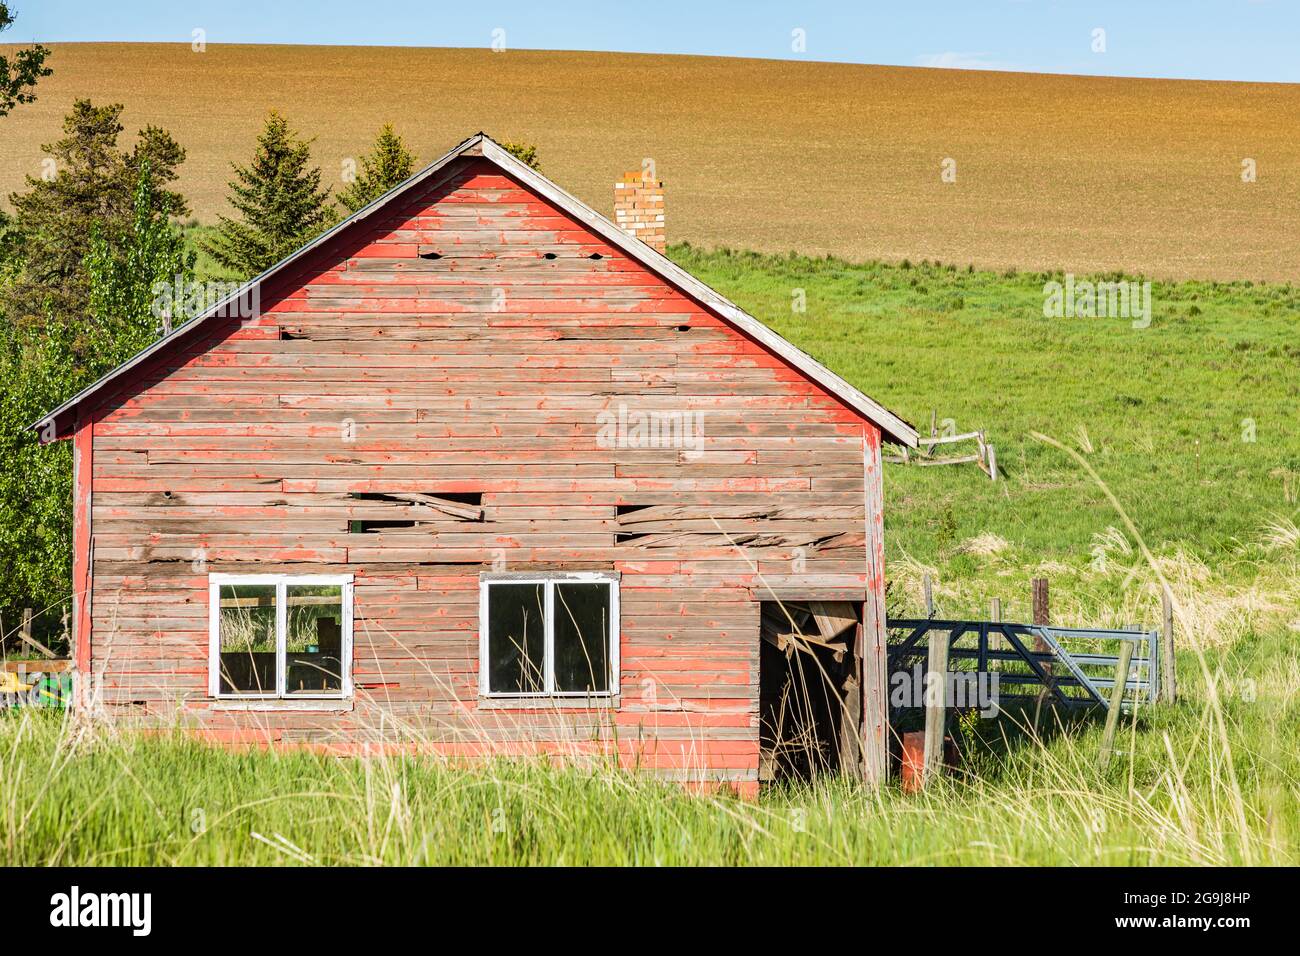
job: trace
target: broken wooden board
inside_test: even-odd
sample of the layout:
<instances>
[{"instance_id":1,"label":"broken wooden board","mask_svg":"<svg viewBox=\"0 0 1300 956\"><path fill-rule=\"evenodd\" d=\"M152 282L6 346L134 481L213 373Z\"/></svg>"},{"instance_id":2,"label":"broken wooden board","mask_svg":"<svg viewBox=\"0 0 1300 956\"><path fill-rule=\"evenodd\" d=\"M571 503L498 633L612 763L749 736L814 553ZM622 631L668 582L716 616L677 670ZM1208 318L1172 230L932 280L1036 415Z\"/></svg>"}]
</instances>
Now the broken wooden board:
<instances>
[{"instance_id":1,"label":"broken wooden board","mask_svg":"<svg viewBox=\"0 0 1300 956\"><path fill-rule=\"evenodd\" d=\"M828 640L836 637L859 621L852 605L847 602L810 601L808 605L822 637Z\"/></svg>"}]
</instances>

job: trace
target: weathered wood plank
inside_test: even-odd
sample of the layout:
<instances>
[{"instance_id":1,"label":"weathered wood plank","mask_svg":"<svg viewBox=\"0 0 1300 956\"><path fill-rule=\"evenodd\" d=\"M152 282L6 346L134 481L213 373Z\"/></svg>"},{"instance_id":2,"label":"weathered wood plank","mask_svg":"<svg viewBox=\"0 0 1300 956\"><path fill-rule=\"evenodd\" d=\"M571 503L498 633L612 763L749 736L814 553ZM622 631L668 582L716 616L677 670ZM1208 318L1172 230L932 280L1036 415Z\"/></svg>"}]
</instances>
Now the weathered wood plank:
<instances>
[{"instance_id":1,"label":"weathered wood plank","mask_svg":"<svg viewBox=\"0 0 1300 956\"><path fill-rule=\"evenodd\" d=\"M494 712L477 704L479 573L503 565L510 570L620 570L623 698L619 709L564 716L596 745L612 741L610 727L654 729L625 735L670 773L729 774L757 775L758 613L769 588L818 602L835 635L813 638L847 653L845 601L859 601L883 582L878 493L860 418L709 312L507 177L471 164L303 265L265 296L262 316L230 326L146 370L106 408L84 474L93 480L95 603L92 615L106 700L135 720L161 722L182 715L233 741L258 733L296 741L373 729L377 707L414 731L447 736L449 749L556 746L557 711L549 706ZM256 728L206 702L208 571L326 573L343 569L355 574L357 713L259 715ZM623 410L701 415L695 447L602 445L602 415ZM870 646L884 613L870 601L853 649L865 655L860 688L847 687L849 727L863 716L864 765L883 736ZM358 532L352 522L412 521L411 526Z\"/></svg>"}]
</instances>

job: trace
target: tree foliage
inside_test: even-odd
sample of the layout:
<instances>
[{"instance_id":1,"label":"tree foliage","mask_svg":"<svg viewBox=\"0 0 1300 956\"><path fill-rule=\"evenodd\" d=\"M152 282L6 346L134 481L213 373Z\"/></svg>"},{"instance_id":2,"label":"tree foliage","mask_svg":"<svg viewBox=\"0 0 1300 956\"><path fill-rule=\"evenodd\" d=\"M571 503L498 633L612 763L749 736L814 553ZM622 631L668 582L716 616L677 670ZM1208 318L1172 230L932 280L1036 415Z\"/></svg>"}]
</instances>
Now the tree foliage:
<instances>
[{"instance_id":1,"label":"tree foliage","mask_svg":"<svg viewBox=\"0 0 1300 956\"><path fill-rule=\"evenodd\" d=\"M501 144L504 149L531 169L541 172L541 167L537 146L531 143L507 141Z\"/></svg>"},{"instance_id":2,"label":"tree foliage","mask_svg":"<svg viewBox=\"0 0 1300 956\"><path fill-rule=\"evenodd\" d=\"M42 323L16 323L0 315L0 603L10 612L21 606L53 608L68 597L70 587L72 492L71 450L68 441L42 446L30 426L53 408L151 342L155 328L152 290L156 282L189 281L195 261L167 217L183 204L177 195L161 187L145 154L171 139L157 130L140 154L134 187L122 195L122 176L106 172L134 158L118 154L97 135L68 152L71 157L93 154L101 161L94 175L71 174L40 201L21 206L39 214L35 220L15 223L16 242L0 243L0 303L14 304L9 290L25 282L38 295L42 285L31 278L54 276L45 304L58 300L60 257L51 237L64 233L71 218L86 216L85 258L75 276L84 286L85 309L79 315L46 311ZM65 217L52 216L54 196L75 195L80 204ZM174 178L174 166L165 162L166 180ZM163 148L162 156L175 159L175 151Z\"/></svg>"},{"instance_id":3,"label":"tree foliage","mask_svg":"<svg viewBox=\"0 0 1300 956\"><path fill-rule=\"evenodd\" d=\"M194 276L196 254L186 249L184 236L159 213L166 201L153 182L147 163L141 170L133 200L134 213L130 229L120 237L111 237L96 225L86 263L90 279L89 314L97 363L111 369L151 343L157 337L159 324L164 318L182 321L188 316L163 316L159 310L158 287L186 286Z\"/></svg>"},{"instance_id":4,"label":"tree foliage","mask_svg":"<svg viewBox=\"0 0 1300 956\"><path fill-rule=\"evenodd\" d=\"M7 115L15 106L32 102L35 98L34 88L39 78L51 75L52 70L43 64L51 51L46 47L40 44L16 51L12 60L0 53L0 117ZM0 33L8 29L14 21L14 17L5 2L0 2Z\"/></svg>"},{"instance_id":5,"label":"tree foliage","mask_svg":"<svg viewBox=\"0 0 1300 956\"><path fill-rule=\"evenodd\" d=\"M185 215L189 209L180 193L168 190L186 153L164 129L146 126L129 152L118 148L123 107L119 104L97 107L88 100L78 100L63 123L64 138L42 147L48 158L45 172L40 177L26 176L28 191L10 196L14 211L12 253L22 263L8 293L9 321L23 328L45 329L53 323L71 326L73 354L84 359L91 346L90 325L86 320L91 286L86 261L96 227L111 242L128 234L135 211L133 198L143 168L147 165L153 185L154 215L165 222L168 217Z\"/></svg>"},{"instance_id":6,"label":"tree foliage","mask_svg":"<svg viewBox=\"0 0 1300 956\"><path fill-rule=\"evenodd\" d=\"M25 335L10 324L0 325L0 588L0 601L10 621L14 610L22 606L51 607L66 599L70 592L72 472L71 451L68 441L41 447L30 425L68 395L68 383L82 380L73 356L71 329L60 325L34 335Z\"/></svg>"},{"instance_id":7,"label":"tree foliage","mask_svg":"<svg viewBox=\"0 0 1300 956\"><path fill-rule=\"evenodd\" d=\"M361 158L361 168L355 180L338 194L338 202L350 212L356 212L411 176L415 169L416 157L407 147L402 137L396 133L391 124L385 124L380 130L370 154Z\"/></svg>"},{"instance_id":8,"label":"tree foliage","mask_svg":"<svg viewBox=\"0 0 1300 956\"><path fill-rule=\"evenodd\" d=\"M280 113L273 111L266 121L250 165L232 164L236 178L229 183L231 205L241 214L240 222L222 215L216 235L202 246L219 264L246 279L256 275L287 256L331 224L335 215L328 188L322 189L320 168L310 166L310 141L299 137Z\"/></svg>"}]
</instances>

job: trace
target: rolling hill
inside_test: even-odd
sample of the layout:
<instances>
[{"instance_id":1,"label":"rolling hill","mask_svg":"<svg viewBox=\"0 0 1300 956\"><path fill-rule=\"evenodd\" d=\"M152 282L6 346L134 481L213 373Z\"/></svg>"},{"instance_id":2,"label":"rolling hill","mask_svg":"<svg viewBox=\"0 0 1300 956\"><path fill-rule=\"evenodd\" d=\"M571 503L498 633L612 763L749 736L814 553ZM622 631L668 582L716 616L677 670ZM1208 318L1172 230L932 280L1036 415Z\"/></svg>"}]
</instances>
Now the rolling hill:
<instances>
[{"instance_id":1,"label":"rolling hill","mask_svg":"<svg viewBox=\"0 0 1300 956\"><path fill-rule=\"evenodd\" d=\"M611 209L613 179L651 157L666 184L670 241L892 261L928 259L1000 269L1124 270L1159 277L1300 280L1300 86L1076 77L698 57L473 49L211 45L201 54L182 44L56 44L38 100L0 121L0 196L40 172L40 145L57 137L61 118L77 96L125 103L128 132L151 122L167 127L190 151L181 182L199 219L208 223L223 209L230 161L247 157L266 111L279 107L303 132L316 137L315 154L329 181L339 182L344 160L365 150L381 122L393 121L426 161L477 130L538 143L546 172L603 211ZM1255 160L1258 181L1242 182L1244 159ZM941 181L943 160L955 160L956 182Z\"/></svg>"}]
</instances>

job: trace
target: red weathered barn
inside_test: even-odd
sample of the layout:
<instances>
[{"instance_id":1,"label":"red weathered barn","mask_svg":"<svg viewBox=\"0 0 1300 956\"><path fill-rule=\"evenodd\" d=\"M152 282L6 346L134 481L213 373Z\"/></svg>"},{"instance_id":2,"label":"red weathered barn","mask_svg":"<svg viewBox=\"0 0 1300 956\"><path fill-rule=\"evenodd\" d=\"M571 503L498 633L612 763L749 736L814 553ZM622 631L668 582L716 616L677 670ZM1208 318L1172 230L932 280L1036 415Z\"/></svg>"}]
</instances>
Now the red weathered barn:
<instances>
[{"instance_id":1,"label":"red weathered barn","mask_svg":"<svg viewBox=\"0 0 1300 956\"><path fill-rule=\"evenodd\" d=\"M789 732L771 727L796 710L832 732L821 756L879 780L886 771L881 440L915 445L914 429L713 291L479 134L56 409L37 425L46 440L71 438L75 448L75 663L90 687L85 706L148 725L182 721L220 739L426 747L451 754L612 751L626 764L750 789L778 763ZM813 704L788 701L802 661L831 676Z\"/></svg>"}]
</instances>

